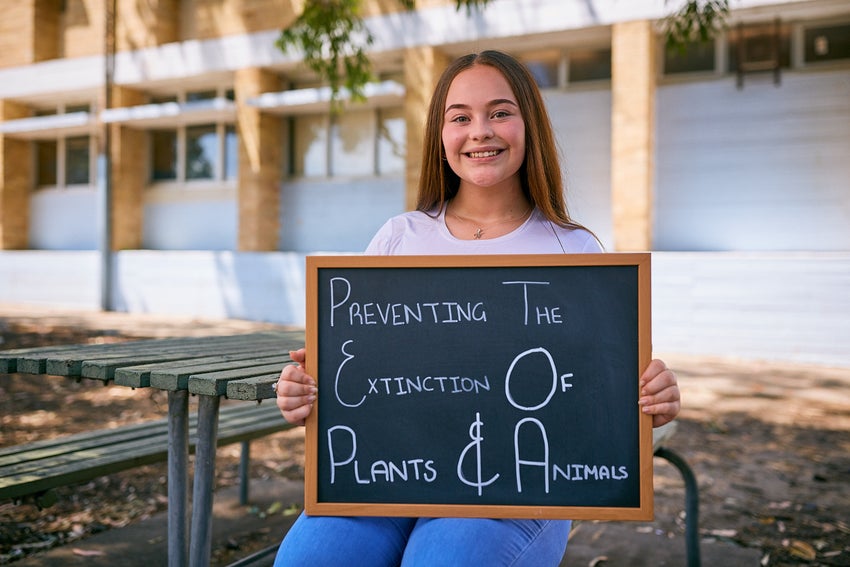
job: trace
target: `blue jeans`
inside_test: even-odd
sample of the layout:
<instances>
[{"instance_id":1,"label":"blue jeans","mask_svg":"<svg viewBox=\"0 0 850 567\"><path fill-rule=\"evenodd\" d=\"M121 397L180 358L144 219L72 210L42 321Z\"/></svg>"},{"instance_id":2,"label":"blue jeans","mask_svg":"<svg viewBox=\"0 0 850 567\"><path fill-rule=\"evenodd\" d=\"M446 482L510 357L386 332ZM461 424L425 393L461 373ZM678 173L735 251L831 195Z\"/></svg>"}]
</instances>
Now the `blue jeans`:
<instances>
[{"instance_id":1,"label":"blue jeans","mask_svg":"<svg viewBox=\"0 0 850 567\"><path fill-rule=\"evenodd\" d=\"M569 520L527 520L456 518L333 517L327 516L308 516L302 513L285 537L277 553L274 567L463 567L500 566L523 567L557 567L564 554L571 525Z\"/></svg>"}]
</instances>

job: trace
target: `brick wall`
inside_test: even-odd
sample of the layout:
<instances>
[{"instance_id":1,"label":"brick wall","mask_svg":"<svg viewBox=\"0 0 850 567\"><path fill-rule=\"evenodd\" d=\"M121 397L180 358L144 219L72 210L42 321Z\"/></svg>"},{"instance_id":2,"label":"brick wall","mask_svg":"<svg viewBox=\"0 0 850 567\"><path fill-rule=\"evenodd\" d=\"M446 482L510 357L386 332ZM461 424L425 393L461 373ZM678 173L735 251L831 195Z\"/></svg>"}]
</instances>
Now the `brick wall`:
<instances>
[{"instance_id":1,"label":"brick wall","mask_svg":"<svg viewBox=\"0 0 850 567\"><path fill-rule=\"evenodd\" d=\"M36 61L33 43L35 20L34 0L18 1L13 2L6 0L2 9L3 13L0 19L0 67L8 67L32 63Z\"/></svg>"},{"instance_id":2,"label":"brick wall","mask_svg":"<svg viewBox=\"0 0 850 567\"><path fill-rule=\"evenodd\" d=\"M7 136L0 135L0 249L24 249L28 247L29 209L29 189L32 184L32 166L30 142L12 139ZM26 107L9 101L0 101L0 121L27 117L30 113Z\"/></svg>"}]
</instances>

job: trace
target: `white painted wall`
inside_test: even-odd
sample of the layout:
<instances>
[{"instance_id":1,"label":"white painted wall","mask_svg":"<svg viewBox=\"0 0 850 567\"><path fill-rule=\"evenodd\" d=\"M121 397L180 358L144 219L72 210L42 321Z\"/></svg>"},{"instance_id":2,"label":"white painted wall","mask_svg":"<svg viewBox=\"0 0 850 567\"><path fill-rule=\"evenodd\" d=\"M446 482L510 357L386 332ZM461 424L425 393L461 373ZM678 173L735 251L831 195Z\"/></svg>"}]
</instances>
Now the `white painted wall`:
<instances>
[{"instance_id":1,"label":"white painted wall","mask_svg":"<svg viewBox=\"0 0 850 567\"><path fill-rule=\"evenodd\" d=\"M770 75L747 77L743 90L737 89L733 78L660 86L657 96L656 218L654 250L850 250L850 70L822 72L784 72L780 86L774 86Z\"/></svg>"},{"instance_id":2,"label":"white painted wall","mask_svg":"<svg viewBox=\"0 0 850 567\"><path fill-rule=\"evenodd\" d=\"M117 254L114 269L115 311L154 313L221 318L232 318L303 325L305 317L305 263L303 254L277 252L267 253L251 253L188 251L125 251Z\"/></svg>"},{"instance_id":3,"label":"white painted wall","mask_svg":"<svg viewBox=\"0 0 850 567\"><path fill-rule=\"evenodd\" d=\"M404 179L400 176L366 178L326 178L285 182L282 188L280 249L303 253L316 250L344 252L363 252L375 233L387 219L405 211Z\"/></svg>"},{"instance_id":4,"label":"white painted wall","mask_svg":"<svg viewBox=\"0 0 850 567\"><path fill-rule=\"evenodd\" d=\"M144 195L143 248L157 250L236 250L238 241L238 218L236 189L203 189L194 187L190 184L165 188L147 188Z\"/></svg>"},{"instance_id":5,"label":"white painted wall","mask_svg":"<svg viewBox=\"0 0 850 567\"><path fill-rule=\"evenodd\" d=\"M656 351L744 358L818 363L850 367L850 252L751 253L652 253L653 344Z\"/></svg>"},{"instance_id":6,"label":"white painted wall","mask_svg":"<svg viewBox=\"0 0 850 567\"><path fill-rule=\"evenodd\" d=\"M96 251L38 251L34 250L20 251L5 250L0 252L0 303L28 304L73 309L94 310L100 307L100 272L99 257Z\"/></svg>"},{"instance_id":7,"label":"white painted wall","mask_svg":"<svg viewBox=\"0 0 850 567\"><path fill-rule=\"evenodd\" d=\"M30 207L29 242L31 248L46 250L97 250L99 220L96 189L90 188L67 188L65 189L42 189L31 192Z\"/></svg>"},{"instance_id":8,"label":"white painted wall","mask_svg":"<svg viewBox=\"0 0 850 567\"><path fill-rule=\"evenodd\" d=\"M749 359L801 362L850 367L850 252L790 253L684 253L652 253L652 315L654 352L664 354L694 354ZM115 311L254 320L299 325L305 324L305 255L294 253L172 252L127 251L115 254ZM0 256L0 303L52 305L58 308L98 309L98 265L96 252L1 251Z\"/></svg>"},{"instance_id":9,"label":"white painted wall","mask_svg":"<svg viewBox=\"0 0 850 567\"><path fill-rule=\"evenodd\" d=\"M595 88L565 91L557 90L547 90L544 95L561 155L569 211L573 218L594 232L608 250L613 248L613 219L612 215L610 166L611 156L611 93L608 84Z\"/></svg>"}]
</instances>

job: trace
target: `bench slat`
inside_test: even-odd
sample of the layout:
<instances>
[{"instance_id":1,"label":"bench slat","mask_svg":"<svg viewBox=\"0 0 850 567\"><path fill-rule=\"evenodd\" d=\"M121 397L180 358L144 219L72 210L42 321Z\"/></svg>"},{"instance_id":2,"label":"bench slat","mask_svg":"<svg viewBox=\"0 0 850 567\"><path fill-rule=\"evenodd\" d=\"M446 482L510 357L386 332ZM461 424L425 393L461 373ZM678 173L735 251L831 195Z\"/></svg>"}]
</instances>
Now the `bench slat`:
<instances>
[{"instance_id":1,"label":"bench slat","mask_svg":"<svg viewBox=\"0 0 850 567\"><path fill-rule=\"evenodd\" d=\"M136 467L166 461L168 444L167 419L90 434L83 434L39 442L7 450L0 458L0 500L13 499ZM217 447L265 436L292 427L282 419L275 405L241 405L222 408L219 421ZM193 418L190 429L190 451L194 452L198 418Z\"/></svg>"},{"instance_id":2,"label":"bench slat","mask_svg":"<svg viewBox=\"0 0 850 567\"><path fill-rule=\"evenodd\" d=\"M109 429L104 429L29 443L25 445L9 447L0 452L0 477L15 472L14 466L21 466L25 463L38 463L47 459L62 459L64 455L79 453L115 445L123 446L134 441L150 438L167 441L168 422L166 418ZM281 416L276 407L270 403L264 406L243 404L243 406L229 406L221 410L219 416L219 434L226 438L231 428L257 424L260 420L275 419ZM189 416L190 440L196 434L197 422L197 415L193 414Z\"/></svg>"},{"instance_id":3,"label":"bench slat","mask_svg":"<svg viewBox=\"0 0 850 567\"><path fill-rule=\"evenodd\" d=\"M273 387L274 383L279 379L280 372L243 379L233 380L227 383L226 392L227 398L233 400L262 400L276 397Z\"/></svg>"},{"instance_id":4,"label":"bench slat","mask_svg":"<svg viewBox=\"0 0 850 567\"><path fill-rule=\"evenodd\" d=\"M224 352L237 353L255 351L264 345L273 348L278 341L264 338L250 343L232 340L212 340L208 342L190 341L185 340L181 342L173 341L138 345L134 342L121 343L121 347L105 350L87 350L75 352L68 352L55 356L48 356L44 364L44 373L66 376L83 376L83 363L87 360L115 360L136 356L153 356L163 354L191 352L197 356L206 356L219 355ZM25 364L20 371L26 372Z\"/></svg>"},{"instance_id":5,"label":"bench slat","mask_svg":"<svg viewBox=\"0 0 850 567\"><path fill-rule=\"evenodd\" d=\"M0 455L0 478L12 471L12 466L30 462L35 462L51 458L59 458L63 455L87 451L99 447L130 442L134 440L153 437L157 438L162 434L167 434L167 420L157 420L144 424L139 424L111 429L98 430L96 432L65 436L43 441L39 441L16 447L9 447L5 454ZM189 426L196 427L195 419Z\"/></svg>"},{"instance_id":6,"label":"bench slat","mask_svg":"<svg viewBox=\"0 0 850 567\"><path fill-rule=\"evenodd\" d=\"M21 445L0 449L0 470L10 465L30 459L35 455L41 455L34 458L43 458L78 451L86 450L98 446L124 442L129 439L145 437L155 437L167 433L168 419L163 418L119 427L98 430L36 441ZM274 404L239 404L221 408L219 415L219 430L224 431L232 424L241 424L248 421L280 416L279 412ZM191 413L189 417L190 435L195 432L197 424L197 414Z\"/></svg>"},{"instance_id":7,"label":"bench slat","mask_svg":"<svg viewBox=\"0 0 850 567\"><path fill-rule=\"evenodd\" d=\"M280 354L259 357L255 351L242 352L188 360L183 363L170 363L166 364L156 363L137 366L123 367L116 370L114 378L115 384L137 388L150 386L150 380L153 373L175 376L179 379L184 378L188 381L188 376L192 374L206 371L231 369L263 363L278 363L282 364L289 360L288 356Z\"/></svg>"},{"instance_id":8,"label":"bench slat","mask_svg":"<svg viewBox=\"0 0 850 567\"><path fill-rule=\"evenodd\" d=\"M141 339L128 341L124 343L96 344L81 344L33 347L0 351L0 372L5 373L23 372L18 366L18 360L46 361L49 355L57 357L82 352L104 352L119 348L125 344L133 344L135 348L143 348L147 345L153 343L162 344L171 340L169 339ZM40 367L40 363L36 362L34 367L37 371ZM38 372L27 372L37 374L44 373L42 370Z\"/></svg>"},{"instance_id":9,"label":"bench slat","mask_svg":"<svg viewBox=\"0 0 850 567\"><path fill-rule=\"evenodd\" d=\"M37 347L0 351L0 372L7 373L17 372L35 374L43 374L47 373L49 359L54 360L50 369L53 374L77 377L81 375L81 361L85 359L129 353L153 352L190 346L195 350L213 355L248 346L258 347L258 343L269 344L293 345L303 341L303 335L296 331L264 331L226 336L186 337L135 340L118 343L102 344L66 345L55 347Z\"/></svg>"},{"instance_id":10,"label":"bench slat","mask_svg":"<svg viewBox=\"0 0 850 567\"><path fill-rule=\"evenodd\" d=\"M190 346L177 349L171 349L153 353L130 353L123 356L89 360L82 361L81 377L103 380L112 380L116 369L123 367L155 363L163 363L171 361L179 361L202 358L211 354L221 354L225 352L238 352L267 350L270 354L279 353L280 345L278 341L262 342L256 342L231 344L226 350L222 348L211 350L194 348Z\"/></svg>"},{"instance_id":11,"label":"bench slat","mask_svg":"<svg viewBox=\"0 0 850 567\"><path fill-rule=\"evenodd\" d=\"M91 358L101 355L108 355L135 352L155 352L163 349L178 348L182 346L191 345L206 348L206 345L217 345L222 347L242 340L242 335L216 337L180 337L160 339L144 339L108 344L97 344L65 345L57 347L36 347L29 349L19 349L18 353L14 355L16 362L16 371L21 373L42 374L46 373L47 361L52 358L61 361L67 361L71 373L62 375L79 375L79 368L74 362L87 358ZM5 359L11 355L0 351L0 355ZM250 335L260 338L268 333Z\"/></svg>"},{"instance_id":12,"label":"bench slat","mask_svg":"<svg viewBox=\"0 0 850 567\"><path fill-rule=\"evenodd\" d=\"M201 368L189 373L181 371L164 371L160 370L151 372L149 380L149 387L170 391L187 390L193 393L200 393L212 395L218 395L212 393L220 390L216 388L201 388L197 391L193 391L189 384L193 377L213 380L217 378L211 374L218 370L214 368ZM293 361L287 355L282 359L277 359L270 365L268 360L258 359L250 363L235 368L222 370L233 370L244 369L245 373L237 376L238 379L257 375L259 373L250 371L259 367L270 368L279 374L285 364ZM269 372L269 370L262 371Z\"/></svg>"},{"instance_id":13,"label":"bench slat","mask_svg":"<svg viewBox=\"0 0 850 567\"><path fill-rule=\"evenodd\" d=\"M272 374L279 375L282 369L282 364L270 364L230 370L191 375L188 380L188 389L190 393L196 394L216 396L222 396L226 394L227 383L235 379L241 379Z\"/></svg>"}]
</instances>

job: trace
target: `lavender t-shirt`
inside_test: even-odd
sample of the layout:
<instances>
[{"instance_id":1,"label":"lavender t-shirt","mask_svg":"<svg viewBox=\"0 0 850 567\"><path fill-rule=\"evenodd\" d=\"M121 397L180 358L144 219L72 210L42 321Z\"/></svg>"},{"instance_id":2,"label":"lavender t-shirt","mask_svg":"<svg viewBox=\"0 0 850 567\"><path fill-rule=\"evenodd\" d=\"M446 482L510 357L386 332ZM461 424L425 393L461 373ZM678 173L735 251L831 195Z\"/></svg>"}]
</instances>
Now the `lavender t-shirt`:
<instances>
[{"instance_id":1,"label":"lavender t-shirt","mask_svg":"<svg viewBox=\"0 0 850 567\"><path fill-rule=\"evenodd\" d=\"M536 207L530 216L520 227L509 233L493 239L469 240L459 239L452 235L445 223L444 210L437 215L417 211L400 214L390 219L378 230L366 250L367 255L431 255L454 254L538 254L593 253L602 251L598 242L587 230L563 228L548 221Z\"/></svg>"}]
</instances>

